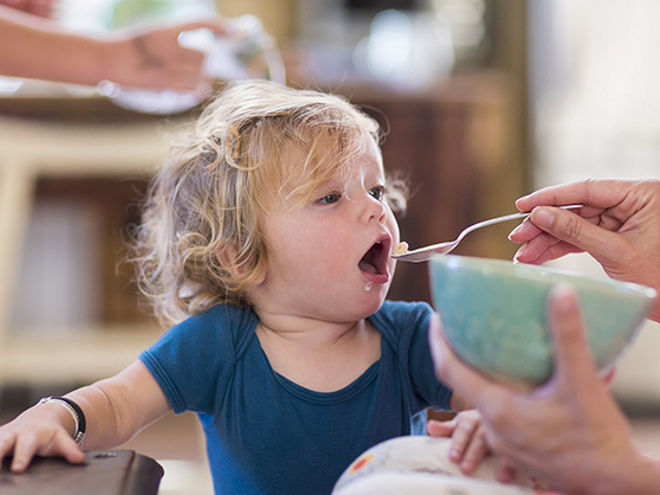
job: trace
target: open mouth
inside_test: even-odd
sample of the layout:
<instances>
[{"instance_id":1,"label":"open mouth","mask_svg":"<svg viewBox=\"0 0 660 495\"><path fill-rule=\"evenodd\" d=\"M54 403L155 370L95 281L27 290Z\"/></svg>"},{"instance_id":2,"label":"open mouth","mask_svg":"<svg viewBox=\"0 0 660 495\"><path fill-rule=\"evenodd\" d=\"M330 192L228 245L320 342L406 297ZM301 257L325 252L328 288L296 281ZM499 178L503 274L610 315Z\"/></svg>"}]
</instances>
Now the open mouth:
<instances>
[{"instance_id":1,"label":"open mouth","mask_svg":"<svg viewBox=\"0 0 660 495\"><path fill-rule=\"evenodd\" d=\"M388 275L387 264L389 256L389 252L390 242L389 238L385 237L375 242L362 258L358 264L360 270L366 274L374 276L384 276L386 282Z\"/></svg>"}]
</instances>

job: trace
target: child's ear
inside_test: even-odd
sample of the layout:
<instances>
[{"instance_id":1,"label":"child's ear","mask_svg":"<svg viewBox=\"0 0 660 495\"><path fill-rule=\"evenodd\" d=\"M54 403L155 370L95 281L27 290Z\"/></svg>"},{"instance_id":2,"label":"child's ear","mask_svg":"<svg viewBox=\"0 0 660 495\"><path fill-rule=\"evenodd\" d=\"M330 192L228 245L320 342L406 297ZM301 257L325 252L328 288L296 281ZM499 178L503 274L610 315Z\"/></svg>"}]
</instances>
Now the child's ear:
<instances>
[{"instance_id":1,"label":"child's ear","mask_svg":"<svg viewBox=\"0 0 660 495\"><path fill-rule=\"evenodd\" d=\"M236 267L236 259L238 254L238 250L234 243L228 242L217 250L216 253L217 259L220 265L234 278L238 278L242 275L240 267Z\"/></svg>"},{"instance_id":2,"label":"child's ear","mask_svg":"<svg viewBox=\"0 0 660 495\"><path fill-rule=\"evenodd\" d=\"M216 255L219 263L234 279L238 279L246 275L249 269L249 268L244 265L236 263L238 255L238 249L234 243L229 242L217 250ZM254 285L259 285L265 280L265 271L264 271L253 281Z\"/></svg>"}]
</instances>

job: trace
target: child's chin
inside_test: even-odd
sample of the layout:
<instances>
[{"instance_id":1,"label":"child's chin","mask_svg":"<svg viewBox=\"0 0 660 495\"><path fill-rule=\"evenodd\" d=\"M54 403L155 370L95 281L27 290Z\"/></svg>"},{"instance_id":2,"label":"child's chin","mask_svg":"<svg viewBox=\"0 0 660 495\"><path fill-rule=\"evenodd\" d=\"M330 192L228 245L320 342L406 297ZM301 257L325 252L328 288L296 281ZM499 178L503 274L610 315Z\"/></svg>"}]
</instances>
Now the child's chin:
<instances>
[{"instance_id":1,"label":"child's chin","mask_svg":"<svg viewBox=\"0 0 660 495\"><path fill-rule=\"evenodd\" d=\"M379 310L386 298L388 290L388 287L385 285L374 285L369 291L365 291L366 300L365 307L366 310L369 311L369 316Z\"/></svg>"}]
</instances>

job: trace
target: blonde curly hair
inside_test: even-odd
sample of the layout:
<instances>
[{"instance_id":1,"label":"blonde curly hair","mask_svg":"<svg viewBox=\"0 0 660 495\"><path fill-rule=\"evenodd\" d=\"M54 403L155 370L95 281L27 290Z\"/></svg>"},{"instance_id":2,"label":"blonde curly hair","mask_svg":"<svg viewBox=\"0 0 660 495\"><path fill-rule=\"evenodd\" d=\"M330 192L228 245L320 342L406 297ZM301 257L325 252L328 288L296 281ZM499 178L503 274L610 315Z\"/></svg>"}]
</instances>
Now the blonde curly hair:
<instances>
[{"instance_id":1,"label":"blonde curly hair","mask_svg":"<svg viewBox=\"0 0 660 495\"><path fill-rule=\"evenodd\" d=\"M184 133L180 142L173 144L169 159L152 182L140 225L137 229L129 259L137 264L136 277L141 292L151 304L161 323L171 324L221 303L249 305L249 290L264 277L268 256L267 244L259 221L260 213L267 212L276 204L300 205L309 200L312 193L345 168L348 161L364 152L364 133L379 140L379 127L376 122L340 97L309 90L297 90L266 81L248 81L230 84L206 108L198 121ZM405 209L405 187L401 181L392 181L386 189L386 199L395 212ZM302 152L303 159L292 159L292 151Z\"/></svg>"}]
</instances>

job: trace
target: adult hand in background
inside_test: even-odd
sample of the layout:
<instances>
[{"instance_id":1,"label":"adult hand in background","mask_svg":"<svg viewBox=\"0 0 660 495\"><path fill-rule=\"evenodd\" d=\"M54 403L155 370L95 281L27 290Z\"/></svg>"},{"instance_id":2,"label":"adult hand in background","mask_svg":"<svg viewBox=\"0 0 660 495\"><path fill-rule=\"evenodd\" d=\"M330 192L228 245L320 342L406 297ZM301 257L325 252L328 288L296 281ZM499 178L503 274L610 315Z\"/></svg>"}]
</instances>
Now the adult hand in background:
<instances>
[{"instance_id":1,"label":"adult hand in background","mask_svg":"<svg viewBox=\"0 0 660 495\"><path fill-rule=\"evenodd\" d=\"M660 493L660 464L638 453L633 447L627 422L599 376L588 350L577 297L570 287L561 285L553 289L548 304L548 319L555 350L555 369L552 379L545 385L528 393L517 391L491 381L465 365L450 349L443 336L440 320L437 316L432 320L429 337L437 376L468 401L475 404L482 417L486 440L490 448L512 464L565 493L603 495Z\"/></svg>"},{"instance_id":2,"label":"adult hand in background","mask_svg":"<svg viewBox=\"0 0 660 495\"><path fill-rule=\"evenodd\" d=\"M55 0L0 0L0 4L37 16L47 18L51 18L54 12Z\"/></svg>"},{"instance_id":3,"label":"adult hand in background","mask_svg":"<svg viewBox=\"0 0 660 495\"><path fill-rule=\"evenodd\" d=\"M174 24L143 26L139 28L114 31L107 38L94 38L80 35L63 29L55 22L22 12L0 4L0 74L15 77L42 79L68 83L95 85L104 80L131 87L193 91L205 86L206 78L203 72L204 53L181 46L177 43L180 32L206 28L218 35L226 34L224 19L218 17Z\"/></svg>"},{"instance_id":4,"label":"adult hand in background","mask_svg":"<svg viewBox=\"0 0 660 495\"><path fill-rule=\"evenodd\" d=\"M205 85L207 78L203 72L204 54L200 51L180 46L178 42L180 32L206 28L218 35L226 34L224 21L219 18L210 18L183 23L145 27L134 29L121 30L111 34L105 41L105 51L107 55L106 79L124 86L182 90L190 91L199 89Z\"/></svg>"},{"instance_id":5,"label":"adult hand in background","mask_svg":"<svg viewBox=\"0 0 660 495\"><path fill-rule=\"evenodd\" d=\"M600 180L588 180L544 188L520 199L515 203L521 211L532 211L532 215L508 236L514 242L523 244L514 258L521 262L539 264L574 252L587 252L599 262L610 277L654 287L660 289L660 179L625 180L604 179ZM553 205L581 204L585 206L577 214L553 207ZM660 299L649 317L660 322Z\"/></svg>"}]
</instances>

